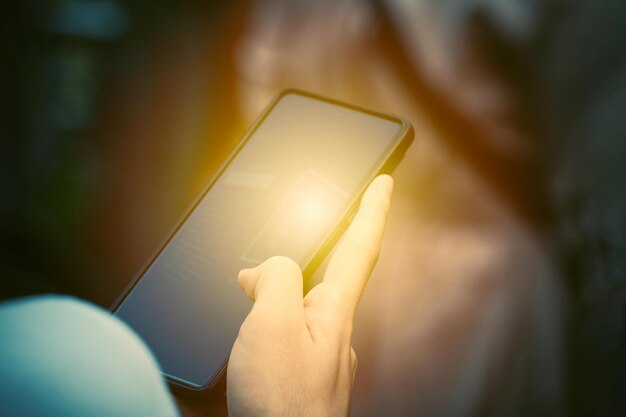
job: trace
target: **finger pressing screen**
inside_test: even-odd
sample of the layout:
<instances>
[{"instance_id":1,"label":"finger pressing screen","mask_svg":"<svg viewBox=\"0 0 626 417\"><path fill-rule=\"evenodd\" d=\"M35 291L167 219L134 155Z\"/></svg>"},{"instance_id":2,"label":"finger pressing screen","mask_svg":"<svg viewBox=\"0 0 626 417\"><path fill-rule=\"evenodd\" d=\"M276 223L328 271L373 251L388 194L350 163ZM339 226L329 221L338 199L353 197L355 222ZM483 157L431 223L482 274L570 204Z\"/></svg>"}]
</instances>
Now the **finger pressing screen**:
<instances>
[{"instance_id":1,"label":"finger pressing screen","mask_svg":"<svg viewBox=\"0 0 626 417\"><path fill-rule=\"evenodd\" d=\"M255 301L254 310L269 314L277 318L294 318L303 317L303 301L302 296L303 286L301 269L294 261L286 257L276 256L267 260L260 265L254 268L241 270L238 277L239 283L249 297Z\"/></svg>"},{"instance_id":2,"label":"finger pressing screen","mask_svg":"<svg viewBox=\"0 0 626 417\"><path fill-rule=\"evenodd\" d=\"M374 179L362 197L359 209L339 246L337 248L328 266L324 279L324 284L331 286L333 290L338 292L337 300L339 312L349 318L353 314L371 272L377 260L383 235L393 187L393 179L387 175L381 175Z\"/></svg>"}]
</instances>

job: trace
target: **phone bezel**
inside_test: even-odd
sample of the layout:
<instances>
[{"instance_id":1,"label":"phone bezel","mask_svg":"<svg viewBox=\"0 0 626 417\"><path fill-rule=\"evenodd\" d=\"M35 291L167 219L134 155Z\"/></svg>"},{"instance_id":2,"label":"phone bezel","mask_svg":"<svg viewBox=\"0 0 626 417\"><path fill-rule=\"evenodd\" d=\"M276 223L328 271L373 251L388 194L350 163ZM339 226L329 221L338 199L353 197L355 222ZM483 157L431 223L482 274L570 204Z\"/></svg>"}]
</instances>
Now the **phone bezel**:
<instances>
[{"instance_id":1,"label":"phone bezel","mask_svg":"<svg viewBox=\"0 0 626 417\"><path fill-rule=\"evenodd\" d=\"M295 94L368 114L378 118L389 120L399 124L401 128L390 144L368 173L369 181L365 181L354 194L353 199L337 223L324 238L306 262L302 272L305 277L311 275L317 268L348 226L352 215L357 209L361 197L370 182L376 175L392 172L413 140L414 132L410 123L404 118L390 115L295 88L288 88L277 94L246 132L196 198L168 234L166 238L152 254L115 301L109 309L113 315L159 256L220 177L225 173L229 166L280 100L287 95ZM176 376L162 372L170 384L176 387L195 392L203 392L212 388L217 384L224 372L229 358L226 357L218 370L206 384L199 386Z\"/></svg>"}]
</instances>

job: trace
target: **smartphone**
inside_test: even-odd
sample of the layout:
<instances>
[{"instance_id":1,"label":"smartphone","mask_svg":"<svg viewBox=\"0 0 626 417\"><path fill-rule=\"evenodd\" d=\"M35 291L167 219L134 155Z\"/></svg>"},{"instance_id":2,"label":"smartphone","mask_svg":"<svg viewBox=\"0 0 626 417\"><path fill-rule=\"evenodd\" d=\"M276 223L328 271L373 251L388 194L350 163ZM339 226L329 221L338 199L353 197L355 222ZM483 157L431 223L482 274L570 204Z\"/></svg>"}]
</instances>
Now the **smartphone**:
<instances>
[{"instance_id":1,"label":"smartphone","mask_svg":"<svg viewBox=\"0 0 626 417\"><path fill-rule=\"evenodd\" d=\"M236 283L239 269L256 266L273 255L289 256L300 265L305 275L312 273L346 228L364 190L377 174L391 172L413 140L413 129L406 120L290 88L278 95L258 118L170 235L112 307L113 314L127 323L142 337L156 357L164 374L174 386L196 391L206 390L216 383L226 367L228 357L241 325L253 304Z\"/></svg>"}]
</instances>

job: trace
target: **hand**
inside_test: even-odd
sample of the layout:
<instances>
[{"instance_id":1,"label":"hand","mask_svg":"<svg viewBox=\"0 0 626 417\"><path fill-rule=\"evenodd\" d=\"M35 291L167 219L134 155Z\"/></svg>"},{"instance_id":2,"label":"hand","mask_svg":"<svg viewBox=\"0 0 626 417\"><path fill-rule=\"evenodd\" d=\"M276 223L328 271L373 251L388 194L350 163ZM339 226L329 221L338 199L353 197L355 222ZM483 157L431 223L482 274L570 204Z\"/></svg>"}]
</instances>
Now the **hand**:
<instances>
[{"instance_id":1,"label":"hand","mask_svg":"<svg viewBox=\"0 0 626 417\"><path fill-rule=\"evenodd\" d=\"M363 196L359 210L329 264L323 282L315 287L303 298L302 272L296 263L286 257L272 257L256 268L242 270L239 275L239 283L255 304L243 324L230 356L227 374L227 396L229 415L237 416L347 416L351 391L357 363L355 352L351 347L353 316L363 290L377 259L385 225L393 183L391 177L384 175L376 178Z\"/></svg>"}]
</instances>

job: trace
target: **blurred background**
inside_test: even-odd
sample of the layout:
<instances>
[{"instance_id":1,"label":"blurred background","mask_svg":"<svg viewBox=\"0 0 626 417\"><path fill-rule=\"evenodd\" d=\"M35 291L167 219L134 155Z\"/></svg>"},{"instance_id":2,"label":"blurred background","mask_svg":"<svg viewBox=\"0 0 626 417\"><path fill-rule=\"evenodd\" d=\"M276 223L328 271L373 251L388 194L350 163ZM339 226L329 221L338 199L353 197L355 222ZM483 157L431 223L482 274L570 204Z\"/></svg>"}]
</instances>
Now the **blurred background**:
<instances>
[{"instance_id":1,"label":"blurred background","mask_svg":"<svg viewBox=\"0 0 626 417\"><path fill-rule=\"evenodd\" d=\"M619 1L411 0L236 0L232 1L54 0L10 0L0 3L0 296L4 299L49 292L72 294L108 308L155 250L267 102L285 87L295 87L407 117L416 129L416 140L395 172L396 189L381 258L357 313L354 344L360 360L351 411L354 416L486 416L625 415L626 390L626 118L626 7Z\"/></svg>"}]
</instances>

